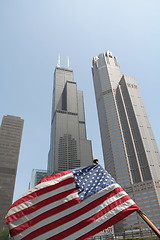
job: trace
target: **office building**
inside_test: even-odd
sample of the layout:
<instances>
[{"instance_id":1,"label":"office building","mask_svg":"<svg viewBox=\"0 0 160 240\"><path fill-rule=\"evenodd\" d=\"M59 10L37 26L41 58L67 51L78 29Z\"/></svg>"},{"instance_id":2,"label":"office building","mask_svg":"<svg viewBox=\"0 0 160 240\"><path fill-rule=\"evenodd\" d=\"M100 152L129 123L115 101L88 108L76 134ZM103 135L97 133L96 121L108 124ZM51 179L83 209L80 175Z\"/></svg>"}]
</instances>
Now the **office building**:
<instances>
[{"instance_id":1,"label":"office building","mask_svg":"<svg viewBox=\"0 0 160 240\"><path fill-rule=\"evenodd\" d=\"M42 179L43 178L47 176L48 175L48 171L46 170L38 169L34 169L32 170L31 179L29 185L29 189L33 187L39 183Z\"/></svg>"},{"instance_id":2,"label":"office building","mask_svg":"<svg viewBox=\"0 0 160 240\"><path fill-rule=\"evenodd\" d=\"M105 167L134 200L156 226L160 229L160 154L147 115L138 86L135 79L129 76L123 75L117 60L112 54L111 52L107 51L93 58L92 72L98 113L103 152ZM134 213L115 226L115 234L122 231L126 232L131 230L143 233L149 228L144 221L139 217L137 213Z\"/></svg>"},{"instance_id":3,"label":"office building","mask_svg":"<svg viewBox=\"0 0 160 240\"><path fill-rule=\"evenodd\" d=\"M4 219L7 212L12 203L13 196L15 183L15 182L18 160L20 148L23 125L24 121L21 118L7 115L3 117L2 123L0 129L0 229L1 229L6 226L5 221Z\"/></svg>"},{"instance_id":4,"label":"office building","mask_svg":"<svg viewBox=\"0 0 160 240\"><path fill-rule=\"evenodd\" d=\"M83 98L83 92L78 90L77 89L77 85L73 77L73 71L68 68L63 68L58 65L55 69L54 76L53 96L52 107L51 126L50 149L48 159L48 170L50 174L59 172L64 171L68 169L73 169L79 167L93 164L92 159L93 161L92 154L91 141L87 140L85 118Z\"/></svg>"}]
</instances>

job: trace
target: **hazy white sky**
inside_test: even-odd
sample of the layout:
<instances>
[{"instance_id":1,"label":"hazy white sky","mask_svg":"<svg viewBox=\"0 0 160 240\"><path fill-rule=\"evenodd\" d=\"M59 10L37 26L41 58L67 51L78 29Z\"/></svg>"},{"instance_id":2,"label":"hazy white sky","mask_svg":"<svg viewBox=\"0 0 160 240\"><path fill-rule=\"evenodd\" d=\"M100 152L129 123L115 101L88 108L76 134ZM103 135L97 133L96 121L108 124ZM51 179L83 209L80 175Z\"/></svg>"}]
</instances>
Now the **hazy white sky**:
<instances>
[{"instance_id":1,"label":"hazy white sky","mask_svg":"<svg viewBox=\"0 0 160 240\"><path fill-rule=\"evenodd\" d=\"M91 71L91 66L92 58L109 49L118 59L123 73L135 77L141 90L142 95L159 147L160 145L160 127L159 123L160 107L160 99L159 95L160 81L160 0L154 0L57 0L0 0L0 79L1 83L0 102L0 119L7 114L21 117L25 120L19 160L15 192L15 199L27 190L30 179L31 172L33 168L45 169L47 165L50 137L50 127L53 75L54 69L57 62L57 57L60 52L61 58L61 66L67 66L67 57L70 57L75 80L78 85L78 89L83 91L84 95L88 139L92 140L93 153L102 163L103 159L102 154L94 92Z\"/></svg>"}]
</instances>

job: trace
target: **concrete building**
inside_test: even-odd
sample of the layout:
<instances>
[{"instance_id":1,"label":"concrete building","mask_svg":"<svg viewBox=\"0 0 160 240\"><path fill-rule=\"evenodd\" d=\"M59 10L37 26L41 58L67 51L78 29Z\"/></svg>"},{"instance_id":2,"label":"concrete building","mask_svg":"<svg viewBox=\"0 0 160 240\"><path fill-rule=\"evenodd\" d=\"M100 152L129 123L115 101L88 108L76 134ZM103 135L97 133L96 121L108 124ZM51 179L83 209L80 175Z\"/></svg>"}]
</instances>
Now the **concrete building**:
<instances>
[{"instance_id":1,"label":"concrete building","mask_svg":"<svg viewBox=\"0 0 160 240\"><path fill-rule=\"evenodd\" d=\"M41 180L43 178L47 176L48 175L48 171L47 170L37 169L33 169L32 171L30 183L29 185L29 189L33 187L38 184Z\"/></svg>"},{"instance_id":2,"label":"concrete building","mask_svg":"<svg viewBox=\"0 0 160 240\"><path fill-rule=\"evenodd\" d=\"M20 148L23 125L24 121L21 118L7 115L3 117L2 123L0 129L0 229L6 226L5 221L4 219L7 212L12 203L16 175L18 160Z\"/></svg>"},{"instance_id":3,"label":"concrete building","mask_svg":"<svg viewBox=\"0 0 160 240\"><path fill-rule=\"evenodd\" d=\"M62 68L58 65L55 70L54 75L53 98L52 107L51 126L50 149L48 159L48 169L50 174L60 172L69 169L73 169L79 167L93 164L92 160L93 160L92 154L91 141L87 140L86 131L85 117L84 110L83 95L82 91L77 90L77 85L73 77L73 71L68 68Z\"/></svg>"},{"instance_id":4,"label":"concrete building","mask_svg":"<svg viewBox=\"0 0 160 240\"><path fill-rule=\"evenodd\" d=\"M123 75L120 69L117 59L113 56L111 52L107 51L93 58L93 62L92 70L96 99L98 113L102 144L105 167L134 200L156 226L160 229L160 154L147 115L138 86L134 78L129 76ZM115 233L123 231L134 230L139 231L142 233L146 231L148 227L140 217L135 213L134 213L115 226Z\"/></svg>"}]
</instances>

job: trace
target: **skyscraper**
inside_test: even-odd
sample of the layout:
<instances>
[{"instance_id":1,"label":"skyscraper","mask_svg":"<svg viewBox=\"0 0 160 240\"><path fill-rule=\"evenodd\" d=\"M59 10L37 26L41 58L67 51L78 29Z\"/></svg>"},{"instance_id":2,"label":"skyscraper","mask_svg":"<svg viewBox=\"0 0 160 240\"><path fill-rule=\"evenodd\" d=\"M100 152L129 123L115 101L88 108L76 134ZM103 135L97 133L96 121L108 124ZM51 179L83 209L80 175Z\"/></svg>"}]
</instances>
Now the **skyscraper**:
<instances>
[{"instance_id":1,"label":"skyscraper","mask_svg":"<svg viewBox=\"0 0 160 240\"><path fill-rule=\"evenodd\" d=\"M12 202L14 189L16 175L18 160L21 141L22 132L23 128L23 122L24 122L21 118L7 115L3 117L2 123L0 129L0 229L5 226L5 223L4 218Z\"/></svg>"},{"instance_id":2,"label":"skyscraper","mask_svg":"<svg viewBox=\"0 0 160 240\"><path fill-rule=\"evenodd\" d=\"M92 154L91 141L87 139L86 132L85 117L84 110L83 95L82 91L77 90L77 85L73 78L73 71L68 68L62 68L58 65L55 70L54 75L53 98L52 107L51 126L50 149L48 159L48 169L50 174L54 172L55 173L69 169L77 168L78 167L92 164Z\"/></svg>"},{"instance_id":3,"label":"skyscraper","mask_svg":"<svg viewBox=\"0 0 160 240\"><path fill-rule=\"evenodd\" d=\"M39 183L42 179L43 178L47 176L48 175L48 171L47 170L39 169L34 169L32 170L31 179L29 185L29 189L33 187Z\"/></svg>"},{"instance_id":4,"label":"skyscraper","mask_svg":"<svg viewBox=\"0 0 160 240\"><path fill-rule=\"evenodd\" d=\"M93 62L92 70L96 99L98 113L102 144L105 167L111 174L125 189L128 193L136 202L140 207L153 222L156 226L160 228L160 155L147 115L138 86L134 78L122 74L117 59L113 56L111 52L107 51L93 58ZM131 229L144 232L147 226L139 217L136 212L115 227L116 232L120 232L123 227L124 231Z\"/></svg>"}]
</instances>

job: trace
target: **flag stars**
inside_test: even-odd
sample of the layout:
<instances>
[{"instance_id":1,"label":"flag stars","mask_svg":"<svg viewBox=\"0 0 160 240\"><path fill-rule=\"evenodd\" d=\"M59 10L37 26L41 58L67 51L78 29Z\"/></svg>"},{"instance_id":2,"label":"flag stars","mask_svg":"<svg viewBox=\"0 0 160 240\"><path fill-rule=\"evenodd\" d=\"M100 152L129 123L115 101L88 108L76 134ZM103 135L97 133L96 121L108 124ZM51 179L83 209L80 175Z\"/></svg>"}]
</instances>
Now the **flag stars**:
<instances>
[{"instance_id":1,"label":"flag stars","mask_svg":"<svg viewBox=\"0 0 160 240\"><path fill-rule=\"evenodd\" d=\"M95 193L101 190L107 186L115 182L115 180L100 166L91 166L82 168L80 172L77 171L79 170L76 170L72 172L74 175L76 183L79 196L81 200L82 201L90 196Z\"/></svg>"}]
</instances>

